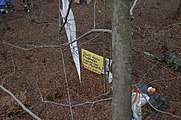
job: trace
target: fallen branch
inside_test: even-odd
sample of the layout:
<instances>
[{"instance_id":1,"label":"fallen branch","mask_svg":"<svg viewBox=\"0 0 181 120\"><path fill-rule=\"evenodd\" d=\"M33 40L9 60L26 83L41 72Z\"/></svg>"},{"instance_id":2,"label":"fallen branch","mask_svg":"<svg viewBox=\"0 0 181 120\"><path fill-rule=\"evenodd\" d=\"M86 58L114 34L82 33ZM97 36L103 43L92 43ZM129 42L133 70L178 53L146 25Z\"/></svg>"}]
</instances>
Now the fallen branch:
<instances>
[{"instance_id":1,"label":"fallen branch","mask_svg":"<svg viewBox=\"0 0 181 120\"><path fill-rule=\"evenodd\" d=\"M112 100L112 97L108 98L107 98L94 101L87 101L83 103L77 104L72 105L72 107L76 107L81 106L88 104L95 104L101 102Z\"/></svg>"},{"instance_id":2,"label":"fallen branch","mask_svg":"<svg viewBox=\"0 0 181 120\"><path fill-rule=\"evenodd\" d=\"M40 118L32 112L21 103L20 100L16 98L14 94L1 85L0 84L0 88L5 92L11 96L22 108L24 111L25 111L31 116L37 120L41 120L41 118Z\"/></svg>"},{"instance_id":3,"label":"fallen branch","mask_svg":"<svg viewBox=\"0 0 181 120\"><path fill-rule=\"evenodd\" d=\"M1 43L3 43L12 47L23 50L28 51L29 51L33 49L44 48L58 48L61 46L59 45L36 45L38 46L34 45L29 45L32 47L27 48L14 45L15 44L8 43L4 41Z\"/></svg>"},{"instance_id":4,"label":"fallen branch","mask_svg":"<svg viewBox=\"0 0 181 120\"><path fill-rule=\"evenodd\" d=\"M53 104L66 107L69 107L69 105L61 103L57 103L53 101L45 101L43 98L42 92L41 91L38 85L37 81L35 82L40 95L41 101L41 102L46 103Z\"/></svg>"},{"instance_id":5,"label":"fallen branch","mask_svg":"<svg viewBox=\"0 0 181 120\"><path fill-rule=\"evenodd\" d=\"M10 55L13 65L13 71L8 75L3 78L1 85L3 86L4 83L7 77L12 76L15 72L15 64L12 56Z\"/></svg>"}]
</instances>

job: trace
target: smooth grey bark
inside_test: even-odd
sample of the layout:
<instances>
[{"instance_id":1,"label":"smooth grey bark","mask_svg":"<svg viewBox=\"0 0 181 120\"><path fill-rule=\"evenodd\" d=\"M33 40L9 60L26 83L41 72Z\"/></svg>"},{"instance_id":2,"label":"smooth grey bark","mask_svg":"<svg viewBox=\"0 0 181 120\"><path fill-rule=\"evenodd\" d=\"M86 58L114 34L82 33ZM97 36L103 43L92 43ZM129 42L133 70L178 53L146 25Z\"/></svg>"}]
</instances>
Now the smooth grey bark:
<instances>
[{"instance_id":1,"label":"smooth grey bark","mask_svg":"<svg viewBox=\"0 0 181 120\"><path fill-rule=\"evenodd\" d=\"M129 14L129 0L112 0L114 1L113 6L113 12L112 29L113 33L112 34L112 38L113 58L113 64L112 68L113 76L113 97L112 104L113 120L131 120L132 113L131 110L131 97L132 75L131 63L132 59L131 54L131 18Z\"/></svg>"}]
</instances>

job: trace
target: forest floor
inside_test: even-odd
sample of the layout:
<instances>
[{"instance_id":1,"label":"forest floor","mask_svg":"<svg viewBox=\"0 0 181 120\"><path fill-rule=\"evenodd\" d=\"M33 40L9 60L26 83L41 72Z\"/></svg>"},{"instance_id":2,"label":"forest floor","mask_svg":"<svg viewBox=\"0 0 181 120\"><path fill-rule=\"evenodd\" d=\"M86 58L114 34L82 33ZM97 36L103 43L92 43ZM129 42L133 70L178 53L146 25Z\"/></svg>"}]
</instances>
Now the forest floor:
<instances>
[{"instance_id":1,"label":"forest floor","mask_svg":"<svg viewBox=\"0 0 181 120\"><path fill-rule=\"evenodd\" d=\"M82 83L80 83L78 77L71 53L68 45L63 43L67 43L65 31L63 29L59 35L59 23L58 2L54 0L43 1L35 0L33 10L29 13L24 10L22 1L14 1L13 11L6 15L6 22L12 28L6 32L3 28L3 24L0 22L0 82L10 91L25 105L38 116L44 120L69 120L73 116L75 120L111 120L112 116L111 99L112 95L111 88L111 84L108 85L108 94L103 94L103 84L104 76L92 72L86 69L81 66L81 77ZM163 114L156 115L154 110L149 107L143 107L143 120L178 120L181 115L181 73L172 69L165 63L159 62L144 54L145 51L155 55L162 55L165 51L172 52L181 53L181 16L176 13L180 1L176 0L154 0L150 1L146 0L141 0L136 6L134 10L134 18L132 22L132 29L133 35L132 39L133 71L133 85L141 80L144 84L149 84L156 88L159 93L167 98L169 102L169 106L166 110L169 114ZM72 5L74 15L77 29L77 38L93 28L95 21L95 28L102 28L111 29L111 16L107 14L105 18L104 4L103 0L97 0L97 2L93 1L87 5L82 5L74 3ZM92 33L78 40L79 53L83 48L99 55L103 55L103 41L106 41L106 58L111 58L111 33ZM29 120L34 119L21 109L8 94L0 90L0 120ZM67 106L69 99L73 108ZM94 17L94 9L96 17Z\"/></svg>"}]
</instances>

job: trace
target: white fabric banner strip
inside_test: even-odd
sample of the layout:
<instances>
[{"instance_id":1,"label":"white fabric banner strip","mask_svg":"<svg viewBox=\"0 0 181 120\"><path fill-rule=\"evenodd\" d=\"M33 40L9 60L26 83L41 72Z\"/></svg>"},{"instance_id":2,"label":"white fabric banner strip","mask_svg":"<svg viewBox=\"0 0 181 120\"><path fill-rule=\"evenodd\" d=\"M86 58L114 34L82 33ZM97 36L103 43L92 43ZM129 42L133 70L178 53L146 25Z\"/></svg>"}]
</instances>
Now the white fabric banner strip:
<instances>
[{"instance_id":1,"label":"white fabric banner strip","mask_svg":"<svg viewBox=\"0 0 181 120\"><path fill-rule=\"evenodd\" d=\"M109 84L112 83L112 74L110 70L112 64L112 60L105 58L106 64L106 74L108 74L108 80ZM104 74L104 69L103 67L102 74Z\"/></svg>"},{"instance_id":2,"label":"white fabric banner strip","mask_svg":"<svg viewBox=\"0 0 181 120\"><path fill-rule=\"evenodd\" d=\"M67 15L69 5L69 1L67 0L62 0L62 6L61 15L63 19L63 22L66 22L65 27L64 25L65 28L69 44L70 42L71 44L70 45L71 52L73 57L74 62L76 66L77 71L79 78L79 79L81 83L80 68L79 54L78 49L77 42L75 42L71 43L71 42L75 40L76 40L76 27L73 13L71 9L70 8L69 14L67 18L67 21L65 21L66 13Z\"/></svg>"}]
</instances>

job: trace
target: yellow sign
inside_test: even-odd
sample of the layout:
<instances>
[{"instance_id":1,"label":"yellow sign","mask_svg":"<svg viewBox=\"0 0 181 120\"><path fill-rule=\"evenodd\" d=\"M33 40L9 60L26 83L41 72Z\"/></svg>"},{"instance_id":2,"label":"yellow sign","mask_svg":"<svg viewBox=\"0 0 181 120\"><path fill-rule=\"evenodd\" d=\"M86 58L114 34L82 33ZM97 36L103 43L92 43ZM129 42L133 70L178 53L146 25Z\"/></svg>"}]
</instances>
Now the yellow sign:
<instances>
[{"instance_id":1,"label":"yellow sign","mask_svg":"<svg viewBox=\"0 0 181 120\"><path fill-rule=\"evenodd\" d=\"M103 57L99 55L95 54L84 49L82 49L82 63L84 67L96 73L101 74L101 73L103 69Z\"/></svg>"}]
</instances>

